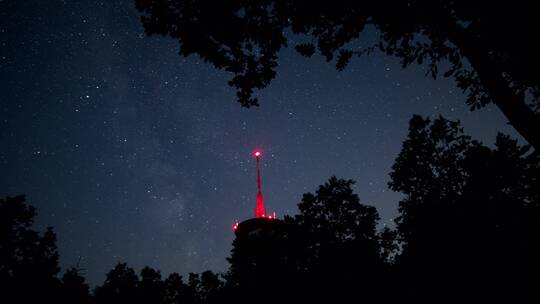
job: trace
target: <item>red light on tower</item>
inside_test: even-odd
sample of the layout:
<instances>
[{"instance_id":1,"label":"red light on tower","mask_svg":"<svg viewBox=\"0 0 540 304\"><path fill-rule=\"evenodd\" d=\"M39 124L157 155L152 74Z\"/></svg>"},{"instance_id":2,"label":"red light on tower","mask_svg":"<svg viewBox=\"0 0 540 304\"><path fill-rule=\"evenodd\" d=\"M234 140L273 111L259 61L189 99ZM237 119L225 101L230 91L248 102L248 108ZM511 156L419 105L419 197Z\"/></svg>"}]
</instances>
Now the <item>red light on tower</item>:
<instances>
[{"instance_id":1,"label":"red light on tower","mask_svg":"<svg viewBox=\"0 0 540 304\"><path fill-rule=\"evenodd\" d=\"M259 151L255 151L254 156L256 157L257 171L257 187L258 191L257 193L256 200L255 217L258 218L263 218L266 216L266 212L264 204L264 200L262 195L261 188L260 166L260 158L262 153Z\"/></svg>"},{"instance_id":2,"label":"red light on tower","mask_svg":"<svg viewBox=\"0 0 540 304\"><path fill-rule=\"evenodd\" d=\"M257 149L249 154L256 158L257 181L257 185L256 206L254 211L255 215L255 218L249 219L241 223L235 222L232 226L234 232L238 235L239 231L244 231L244 233L248 232L257 227L261 225L268 225L267 223L271 222L280 223L275 212L267 214L261 189L261 172L260 163L262 154L262 150Z\"/></svg>"}]
</instances>

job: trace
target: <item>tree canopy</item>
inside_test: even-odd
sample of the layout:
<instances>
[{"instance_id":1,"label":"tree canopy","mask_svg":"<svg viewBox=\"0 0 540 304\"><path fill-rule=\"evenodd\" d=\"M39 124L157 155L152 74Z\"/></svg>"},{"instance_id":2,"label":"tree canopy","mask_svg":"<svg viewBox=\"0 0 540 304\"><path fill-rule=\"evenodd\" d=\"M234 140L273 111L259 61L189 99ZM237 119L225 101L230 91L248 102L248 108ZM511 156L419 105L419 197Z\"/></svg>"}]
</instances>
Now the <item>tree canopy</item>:
<instances>
[{"instance_id":1,"label":"tree canopy","mask_svg":"<svg viewBox=\"0 0 540 304\"><path fill-rule=\"evenodd\" d=\"M284 221L268 227L268 233L262 233L254 237L250 235L238 235L233 244L232 254L229 260L231 264L228 281L238 288L234 293L249 299L257 296L260 287L278 291L286 296L292 301L339 301L357 297L367 300L381 299L379 292L390 285L377 283L386 273L386 256L382 248L388 248L383 235L377 228L379 216L375 207L362 204L358 196L353 190L354 181L338 178L334 176L318 188L315 193L305 193L299 205L299 214L295 216L286 216Z\"/></svg>"},{"instance_id":2,"label":"tree canopy","mask_svg":"<svg viewBox=\"0 0 540 304\"><path fill-rule=\"evenodd\" d=\"M493 298L508 297L522 300L531 295L533 281L526 279L539 270L540 242L538 236L540 217L539 183L540 161L538 153L531 153L529 146L519 146L516 140L501 134L497 136L494 149L487 147L465 135L459 122L447 120L441 117L433 120L416 116L410 120L409 134L391 172L390 188L406 195L399 203L399 215L396 220L398 241L402 244L402 250L396 259L397 273L409 278L399 285L417 298L429 299L444 294L449 294L456 299L469 295L488 295Z\"/></svg>"},{"instance_id":3,"label":"tree canopy","mask_svg":"<svg viewBox=\"0 0 540 304\"><path fill-rule=\"evenodd\" d=\"M43 233L33 230L32 225L36 214L35 208L26 204L24 196L0 198L0 285L4 291L2 296L19 298L22 302L40 299L51 300L59 282L56 277L59 271L58 260L58 254L56 244L56 235L50 227ZM34 288L32 293L25 292L30 287Z\"/></svg>"},{"instance_id":4,"label":"tree canopy","mask_svg":"<svg viewBox=\"0 0 540 304\"><path fill-rule=\"evenodd\" d=\"M142 15L141 19L147 34L160 34L179 40L181 56L197 55L217 68L230 72L234 76L228 83L236 89L239 102L246 107L258 105L254 91L265 87L275 78L279 51L290 44L302 55L310 56L318 52L328 61L334 61L337 69L342 71L354 56L380 50L386 54L398 57L404 67L414 64L427 64L429 76L435 77L441 74L445 77L453 77L459 87L467 93L467 102L471 109L481 108L490 103L496 104L506 116L515 129L536 149L540 148L540 117L538 111L540 107L540 46L535 41L535 33L540 24L534 2L520 1L509 6L504 2L479 3L461 0L373 1L359 1L259 0L255 1L241 0L210 1L205 0L134 0ZM379 39L371 45L359 47L360 34L369 26L376 27Z\"/></svg>"}]
</instances>

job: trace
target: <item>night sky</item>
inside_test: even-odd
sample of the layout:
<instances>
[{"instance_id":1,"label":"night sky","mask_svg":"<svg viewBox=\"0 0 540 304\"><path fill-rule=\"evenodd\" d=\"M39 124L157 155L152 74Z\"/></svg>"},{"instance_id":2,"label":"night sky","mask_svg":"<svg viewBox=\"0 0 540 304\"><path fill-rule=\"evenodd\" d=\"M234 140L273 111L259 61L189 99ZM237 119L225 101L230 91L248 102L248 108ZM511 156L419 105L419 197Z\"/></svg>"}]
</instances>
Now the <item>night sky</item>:
<instances>
[{"instance_id":1,"label":"night sky","mask_svg":"<svg viewBox=\"0 0 540 304\"><path fill-rule=\"evenodd\" d=\"M138 270L146 265L158 268L163 274L226 270L233 237L232 224L252 216L256 196L255 163L250 154L256 147L263 150L262 188L267 208L281 216L294 213L303 193L314 190L332 175L357 180L355 189L364 203L378 207L382 224L391 225L400 195L387 189L388 174L405 138L409 120L414 113L461 120L467 133L487 144L493 143L497 130L516 136L498 109L492 106L473 112L468 111L464 96L452 80L426 78L424 69L418 66L402 70L397 59L377 53L354 59L344 72L338 72L319 55L307 60L288 48L281 53L277 79L259 93L260 107L245 109L236 102L235 91L226 84L231 75L217 70L195 57L183 58L178 55L178 43L168 38L145 36L132 0L84 1L0 0L0 197L26 194L27 202L38 209L37 229L53 226L57 234L62 268L75 265L79 259L91 284L101 284L106 272L121 260ZM377 33L369 30L365 36L368 40Z\"/></svg>"}]
</instances>

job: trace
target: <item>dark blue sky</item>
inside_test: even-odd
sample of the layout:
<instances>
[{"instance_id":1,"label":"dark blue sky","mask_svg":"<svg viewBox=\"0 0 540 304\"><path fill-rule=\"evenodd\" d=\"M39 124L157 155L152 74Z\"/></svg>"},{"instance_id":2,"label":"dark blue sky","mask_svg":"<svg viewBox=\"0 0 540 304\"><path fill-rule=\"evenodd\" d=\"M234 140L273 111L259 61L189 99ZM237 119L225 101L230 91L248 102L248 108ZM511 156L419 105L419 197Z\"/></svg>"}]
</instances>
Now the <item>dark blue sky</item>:
<instances>
[{"instance_id":1,"label":"dark blue sky","mask_svg":"<svg viewBox=\"0 0 540 304\"><path fill-rule=\"evenodd\" d=\"M102 283L105 273L121 260L138 269L147 264L166 273L225 269L233 238L232 223L252 216L256 195L255 166L250 154L256 146L263 149L263 192L268 209L284 214L294 214L302 194L315 189L332 175L357 180L356 190L363 202L377 207L381 215L381 224L391 224L400 195L387 190L388 173L406 135L408 121L413 113L461 120L468 134L486 143L492 143L497 130L516 136L498 109L492 106L476 112L468 111L464 96L451 80L426 78L422 66L403 70L395 59L378 53L354 59L344 72L338 72L320 56L307 59L289 50L282 51L277 79L259 94L261 107L244 109L236 102L235 91L226 85L230 75L216 70L195 57L179 57L177 42L161 37L145 37L132 0L80 1L3 0L0 6L0 197L27 194L27 201L38 208L37 227L53 226L57 232L62 268L75 265L80 258L91 284Z\"/></svg>"}]
</instances>

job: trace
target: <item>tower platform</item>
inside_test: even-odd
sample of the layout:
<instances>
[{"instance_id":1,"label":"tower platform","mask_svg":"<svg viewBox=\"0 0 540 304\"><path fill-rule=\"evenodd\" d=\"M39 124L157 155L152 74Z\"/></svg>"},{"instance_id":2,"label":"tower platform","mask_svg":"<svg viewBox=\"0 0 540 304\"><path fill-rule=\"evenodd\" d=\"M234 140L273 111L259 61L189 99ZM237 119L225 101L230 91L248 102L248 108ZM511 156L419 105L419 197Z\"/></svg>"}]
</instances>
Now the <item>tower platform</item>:
<instances>
[{"instance_id":1,"label":"tower platform","mask_svg":"<svg viewBox=\"0 0 540 304\"><path fill-rule=\"evenodd\" d=\"M284 222L278 219L272 218L252 218L242 222L238 224L234 230L235 235L238 237L263 236L271 236L276 233L280 231L284 225Z\"/></svg>"}]
</instances>

